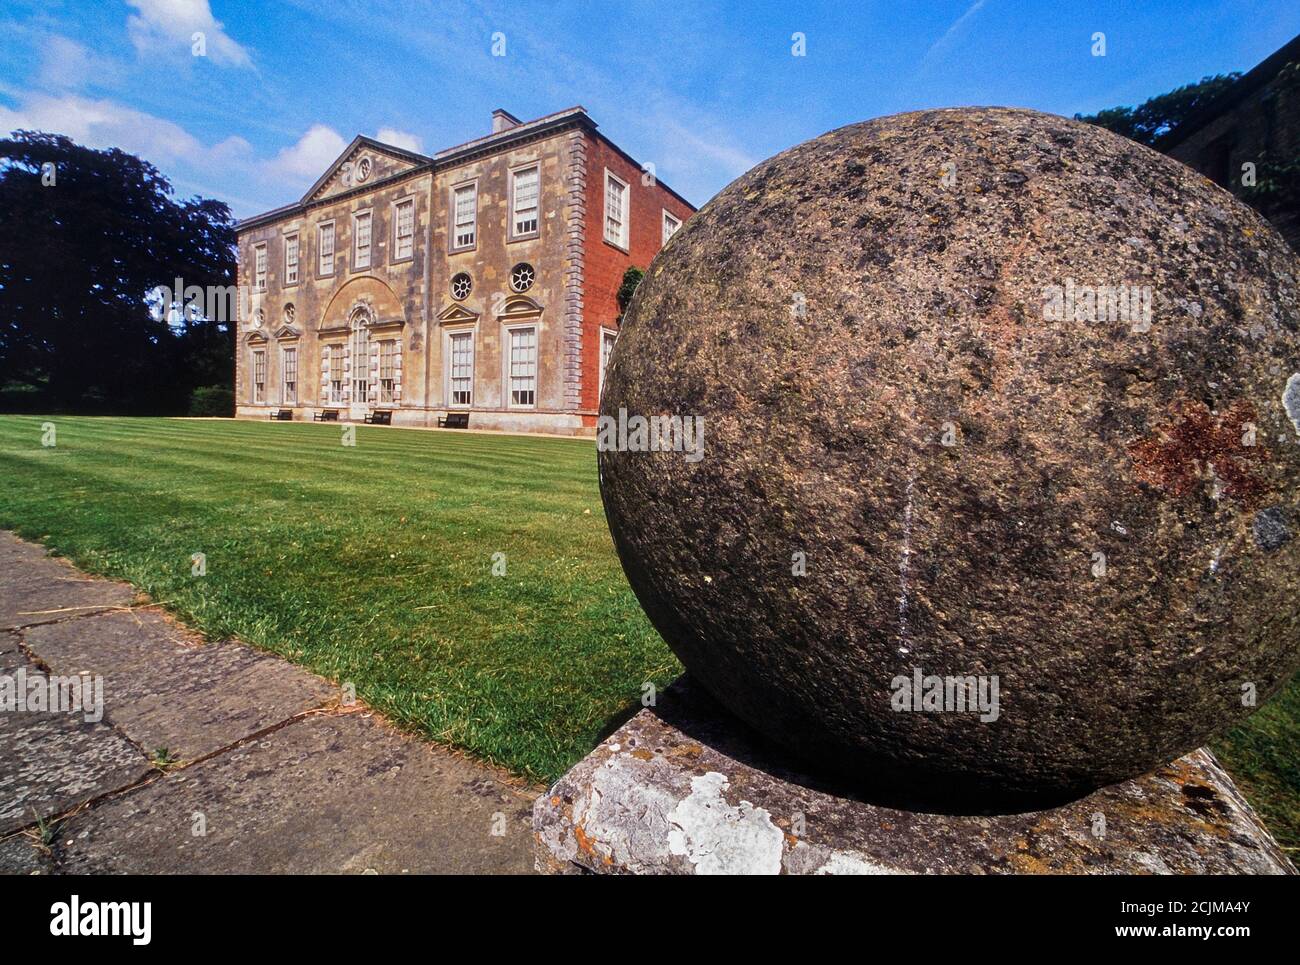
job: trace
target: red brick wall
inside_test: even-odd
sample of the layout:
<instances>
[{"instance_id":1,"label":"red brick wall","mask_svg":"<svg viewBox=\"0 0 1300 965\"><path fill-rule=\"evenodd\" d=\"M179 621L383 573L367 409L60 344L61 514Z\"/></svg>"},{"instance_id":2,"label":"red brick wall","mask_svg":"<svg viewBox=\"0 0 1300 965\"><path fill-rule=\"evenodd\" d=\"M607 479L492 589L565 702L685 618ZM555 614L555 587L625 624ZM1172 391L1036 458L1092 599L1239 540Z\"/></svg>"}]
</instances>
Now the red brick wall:
<instances>
[{"instance_id":1,"label":"red brick wall","mask_svg":"<svg viewBox=\"0 0 1300 965\"><path fill-rule=\"evenodd\" d=\"M592 134L588 136L583 302L583 345L581 407L586 425L594 425L599 393L600 328L617 328L618 305L616 296L626 269L632 265L646 269L661 246L664 209L683 222L695 211L692 207L658 184L643 185L641 168L599 136ZM604 241L604 193L606 168L630 186L630 254Z\"/></svg>"}]
</instances>

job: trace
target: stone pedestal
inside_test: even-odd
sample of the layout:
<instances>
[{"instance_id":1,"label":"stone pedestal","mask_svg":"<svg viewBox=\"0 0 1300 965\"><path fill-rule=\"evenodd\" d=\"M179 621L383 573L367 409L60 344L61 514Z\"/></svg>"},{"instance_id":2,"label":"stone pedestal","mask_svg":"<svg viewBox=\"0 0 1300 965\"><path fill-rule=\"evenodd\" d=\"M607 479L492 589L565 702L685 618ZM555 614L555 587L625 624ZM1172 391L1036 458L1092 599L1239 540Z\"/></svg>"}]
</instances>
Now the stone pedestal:
<instances>
[{"instance_id":1,"label":"stone pedestal","mask_svg":"<svg viewBox=\"0 0 1300 965\"><path fill-rule=\"evenodd\" d=\"M870 804L842 786L809 778L781 751L757 736L684 678L660 696L658 707L640 711L562 778L534 805L537 869L552 873L679 873L722 874L1064 873L1295 874L1293 867L1210 752L1202 748L1144 777L1108 787L1064 806L1022 814L980 816L921 813Z\"/></svg>"}]
</instances>

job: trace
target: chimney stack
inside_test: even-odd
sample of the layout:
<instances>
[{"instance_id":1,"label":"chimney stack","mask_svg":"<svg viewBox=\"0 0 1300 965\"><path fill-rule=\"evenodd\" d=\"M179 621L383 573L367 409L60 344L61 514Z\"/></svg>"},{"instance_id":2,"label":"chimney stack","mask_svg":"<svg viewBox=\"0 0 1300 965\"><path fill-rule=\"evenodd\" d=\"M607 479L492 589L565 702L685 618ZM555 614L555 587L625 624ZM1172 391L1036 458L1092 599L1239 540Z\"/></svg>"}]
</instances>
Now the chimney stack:
<instances>
[{"instance_id":1,"label":"chimney stack","mask_svg":"<svg viewBox=\"0 0 1300 965\"><path fill-rule=\"evenodd\" d=\"M521 123L519 119L503 109L495 109L492 114L492 133L495 134L516 127Z\"/></svg>"}]
</instances>

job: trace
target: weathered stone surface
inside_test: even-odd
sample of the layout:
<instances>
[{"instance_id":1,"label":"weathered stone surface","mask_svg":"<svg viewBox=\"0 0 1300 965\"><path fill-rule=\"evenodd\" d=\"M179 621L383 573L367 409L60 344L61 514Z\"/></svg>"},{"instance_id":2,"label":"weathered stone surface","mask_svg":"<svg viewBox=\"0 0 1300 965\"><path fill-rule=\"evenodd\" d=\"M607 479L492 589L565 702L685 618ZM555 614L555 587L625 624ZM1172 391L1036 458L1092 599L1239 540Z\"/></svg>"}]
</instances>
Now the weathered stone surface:
<instances>
[{"instance_id":1,"label":"weathered stone surface","mask_svg":"<svg viewBox=\"0 0 1300 965\"><path fill-rule=\"evenodd\" d=\"M48 556L40 546L25 542L8 532L0 532L0 623L0 630L33 625L97 612L109 607L129 605L136 594L130 585L93 578L74 569L64 561Z\"/></svg>"},{"instance_id":2,"label":"weathered stone surface","mask_svg":"<svg viewBox=\"0 0 1300 965\"><path fill-rule=\"evenodd\" d=\"M142 752L103 721L87 723L84 714L49 712L0 712L0 835L46 819L109 792L126 787L153 772ZM0 653L0 676L16 677L19 668L30 678L44 677L39 668L18 652Z\"/></svg>"},{"instance_id":3,"label":"weathered stone surface","mask_svg":"<svg viewBox=\"0 0 1300 965\"><path fill-rule=\"evenodd\" d=\"M69 820L60 833L56 854L63 873L395 873L408 872L527 873L531 871L529 816L534 795L486 777L483 767L403 736L372 718L354 715L307 717L243 746L168 776Z\"/></svg>"},{"instance_id":4,"label":"weathered stone surface","mask_svg":"<svg viewBox=\"0 0 1300 965\"><path fill-rule=\"evenodd\" d=\"M187 633L155 610L105 614L32 628L24 632L28 648L57 675L88 674L103 676L106 717L147 752L166 747L172 760L192 761L337 698L338 692L328 682L281 659L237 643L207 643L195 634Z\"/></svg>"},{"instance_id":5,"label":"weathered stone surface","mask_svg":"<svg viewBox=\"0 0 1300 965\"><path fill-rule=\"evenodd\" d=\"M1067 805L1044 811L998 816L956 816L891 809L867 803L844 786L807 778L792 757L749 729L684 679L661 696L658 708L639 712L536 802L533 816L538 869L546 872L649 873L892 874L921 873L1292 874L1296 872L1209 752L1201 749L1146 776L1113 785Z\"/></svg>"},{"instance_id":6,"label":"weathered stone surface","mask_svg":"<svg viewBox=\"0 0 1300 965\"><path fill-rule=\"evenodd\" d=\"M51 872L52 866L49 855L38 848L33 838L24 834L15 834L0 840L0 875L18 875L47 874Z\"/></svg>"},{"instance_id":7,"label":"weathered stone surface","mask_svg":"<svg viewBox=\"0 0 1300 965\"><path fill-rule=\"evenodd\" d=\"M1266 697L1287 681L1300 659L1300 540L1287 538L1300 514L1300 420L1289 419L1282 395L1300 371L1297 260L1269 224L1185 166L1097 128L1024 110L968 109L906 114L837 130L759 165L712 200L658 256L626 316L605 380L602 413L701 415L706 453L695 463L675 453L601 452L602 496L628 579L653 623L699 681L742 718L815 762L905 802L960 809L1060 800L1146 771L1196 748L1244 716L1243 685ZM986 723L973 713L893 712L896 680L923 674L999 678L1000 716ZM1046 320L1067 286L1128 287L1150 288L1151 319L1088 320L1083 294L1063 320Z\"/></svg>"}]
</instances>

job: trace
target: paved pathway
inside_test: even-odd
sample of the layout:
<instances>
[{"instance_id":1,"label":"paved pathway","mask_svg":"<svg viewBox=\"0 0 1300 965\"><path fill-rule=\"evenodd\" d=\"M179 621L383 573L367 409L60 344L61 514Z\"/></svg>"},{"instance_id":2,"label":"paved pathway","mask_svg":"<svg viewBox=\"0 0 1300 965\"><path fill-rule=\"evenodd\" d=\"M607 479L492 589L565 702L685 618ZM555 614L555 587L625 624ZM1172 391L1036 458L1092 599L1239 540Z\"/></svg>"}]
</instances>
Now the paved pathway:
<instances>
[{"instance_id":1,"label":"paved pathway","mask_svg":"<svg viewBox=\"0 0 1300 965\"><path fill-rule=\"evenodd\" d=\"M9 873L421 873L525 873L532 870L531 805L537 793L500 772L397 732L376 713L341 707L337 687L279 658L236 643L208 643L151 608L131 607L137 596L129 585L91 578L5 531L0 531L0 709L6 685L81 674L103 677L103 718L90 722L82 712L0 710L0 872ZM161 769L150 759L166 748L165 762Z\"/></svg>"}]
</instances>

